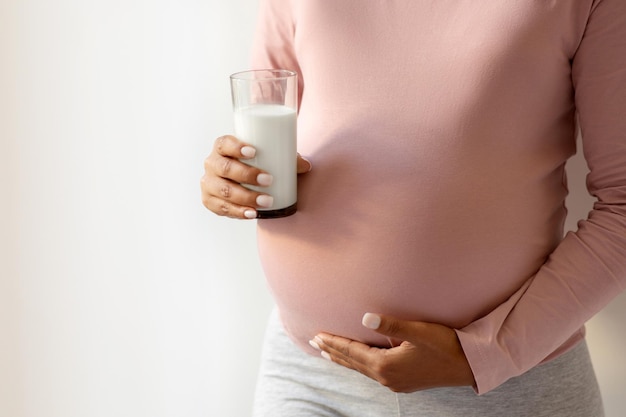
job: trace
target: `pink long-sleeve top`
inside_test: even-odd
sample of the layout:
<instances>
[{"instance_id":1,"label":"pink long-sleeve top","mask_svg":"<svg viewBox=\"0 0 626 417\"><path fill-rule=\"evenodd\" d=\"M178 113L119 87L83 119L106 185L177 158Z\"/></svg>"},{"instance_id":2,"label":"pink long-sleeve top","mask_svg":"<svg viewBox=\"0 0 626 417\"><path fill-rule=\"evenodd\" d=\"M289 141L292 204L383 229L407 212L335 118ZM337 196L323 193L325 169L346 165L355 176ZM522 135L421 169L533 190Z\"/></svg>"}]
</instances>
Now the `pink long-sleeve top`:
<instances>
[{"instance_id":1,"label":"pink long-sleeve top","mask_svg":"<svg viewBox=\"0 0 626 417\"><path fill-rule=\"evenodd\" d=\"M484 0L332 0L262 0L253 66L293 69L300 74L299 151L313 161L313 171L299 178L298 213L288 218L258 221L258 239L261 261L286 330L297 344L309 351L308 340L322 330L380 346L389 345L387 340L359 323L364 312L384 313L407 319L441 323L455 328L476 379L478 393L483 393L576 345L584 336L584 323L624 289L626 280L626 2L622 0ZM598 199L587 219L580 221L578 230L563 237L567 189L563 164L575 153L577 122L581 128L585 157L589 165L588 190Z\"/></svg>"}]
</instances>

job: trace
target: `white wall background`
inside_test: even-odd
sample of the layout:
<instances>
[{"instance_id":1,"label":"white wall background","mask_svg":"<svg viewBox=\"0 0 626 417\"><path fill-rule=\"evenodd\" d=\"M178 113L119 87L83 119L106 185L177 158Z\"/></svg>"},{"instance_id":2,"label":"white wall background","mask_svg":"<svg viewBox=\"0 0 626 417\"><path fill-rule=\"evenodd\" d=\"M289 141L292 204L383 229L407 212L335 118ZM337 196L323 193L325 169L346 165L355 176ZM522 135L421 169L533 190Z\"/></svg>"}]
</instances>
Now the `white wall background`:
<instances>
[{"instance_id":1,"label":"white wall background","mask_svg":"<svg viewBox=\"0 0 626 417\"><path fill-rule=\"evenodd\" d=\"M0 417L236 417L249 415L264 323L271 306L255 252L254 222L239 222L214 217L200 204L199 187L203 158L209 153L213 138L231 131L228 74L248 67L248 56L256 9L255 0L1 0L0 11ZM626 312L626 297L621 297L591 323L589 340L610 416L617 417L625 407L626 361L621 354L626 335L621 319ZM578 158L571 166L575 192L571 200L573 218L585 215L590 204L581 191L585 167Z\"/></svg>"}]
</instances>

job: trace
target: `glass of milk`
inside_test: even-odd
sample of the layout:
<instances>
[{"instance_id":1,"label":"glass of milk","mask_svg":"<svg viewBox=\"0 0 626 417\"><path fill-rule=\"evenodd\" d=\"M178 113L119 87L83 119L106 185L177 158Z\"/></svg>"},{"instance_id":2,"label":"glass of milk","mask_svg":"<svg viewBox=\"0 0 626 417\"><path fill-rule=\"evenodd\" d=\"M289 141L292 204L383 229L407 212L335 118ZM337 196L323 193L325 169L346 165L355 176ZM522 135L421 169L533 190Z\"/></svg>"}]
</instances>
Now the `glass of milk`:
<instances>
[{"instance_id":1,"label":"glass of milk","mask_svg":"<svg viewBox=\"0 0 626 417\"><path fill-rule=\"evenodd\" d=\"M255 147L256 151L255 158L242 161L248 164L260 168L273 176L273 181L270 187L260 187L244 184L247 188L271 195L273 199L273 207L257 209L257 218L275 218L288 216L296 213L297 203L297 142L296 125L298 96L297 91L297 74L292 71L276 69L241 71L230 76L234 118L234 134L241 140Z\"/></svg>"}]
</instances>

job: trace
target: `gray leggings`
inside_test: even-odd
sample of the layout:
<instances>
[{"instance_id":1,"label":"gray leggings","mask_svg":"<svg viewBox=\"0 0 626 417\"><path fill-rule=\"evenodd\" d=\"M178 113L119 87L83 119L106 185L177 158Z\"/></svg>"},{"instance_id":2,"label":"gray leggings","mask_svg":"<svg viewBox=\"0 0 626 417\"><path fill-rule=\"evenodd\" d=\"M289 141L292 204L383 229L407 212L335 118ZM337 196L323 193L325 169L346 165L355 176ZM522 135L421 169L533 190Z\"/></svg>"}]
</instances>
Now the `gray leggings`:
<instances>
[{"instance_id":1,"label":"gray leggings","mask_svg":"<svg viewBox=\"0 0 626 417\"><path fill-rule=\"evenodd\" d=\"M408 394L396 394L374 381L358 373L323 359L311 356L299 350L285 334L275 311L271 317L266 336L254 407L254 417L418 417L426 416L449 417L522 417L604 417L601 397L585 341L559 357L505 383L491 392L479 396L469 387L432 389Z\"/></svg>"}]
</instances>

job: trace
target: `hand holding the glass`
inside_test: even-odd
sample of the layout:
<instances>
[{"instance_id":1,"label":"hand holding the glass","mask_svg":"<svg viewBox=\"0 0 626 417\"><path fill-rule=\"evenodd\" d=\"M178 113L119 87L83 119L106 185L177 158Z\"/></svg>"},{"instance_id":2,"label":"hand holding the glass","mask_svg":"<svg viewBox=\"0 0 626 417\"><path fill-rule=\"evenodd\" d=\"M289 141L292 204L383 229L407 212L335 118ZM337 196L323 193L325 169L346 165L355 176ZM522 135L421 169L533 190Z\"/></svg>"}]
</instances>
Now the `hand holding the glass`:
<instances>
[{"instance_id":1,"label":"hand holding the glass","mask_svg":"<svg viewBox=\"0 0 626 417\"><path fill-rule=\"evenodd\" d=\"M246 160L253 159L256 155L256 149L233 136L227 135L216 139L211 153L205 160L204 164L205 172L201 180L202 201L206 208L218 215L242 219L250 219L257 218L258 214L257 210L267 209L273 205L273 196L261 191L254 191L240 184L246 184L258 187L264 190L272 184L274 179L271 173L247 164ZM311 170L311 163L297 154L296 159L297 173L305 173Z\"/></svg>"}]
</instances>

